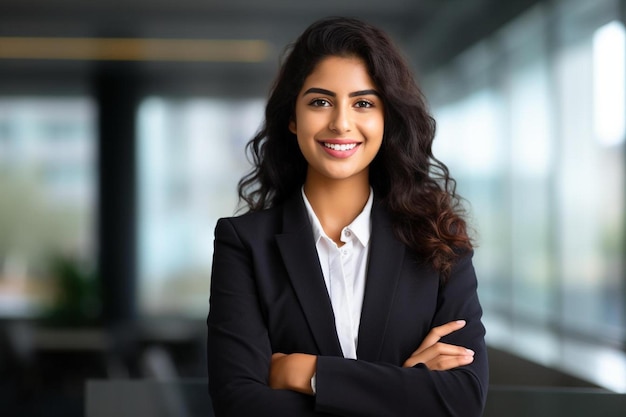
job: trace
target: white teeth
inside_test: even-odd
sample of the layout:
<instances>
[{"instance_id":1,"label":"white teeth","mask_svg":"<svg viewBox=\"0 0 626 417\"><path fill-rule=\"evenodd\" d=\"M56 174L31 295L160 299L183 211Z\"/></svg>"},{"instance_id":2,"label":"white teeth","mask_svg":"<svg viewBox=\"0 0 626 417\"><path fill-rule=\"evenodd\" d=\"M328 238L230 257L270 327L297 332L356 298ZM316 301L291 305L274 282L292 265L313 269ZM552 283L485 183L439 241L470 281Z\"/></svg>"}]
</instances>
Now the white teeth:
<instances>
[{"instance_id":1,"label":"white teeth","mask_svg":"<svg viewBox=\"0 0 626 417\"><path fill-rule=\"evenodd\" d=\"M333 150L338 151L347 151L355 148L357 145L356 143L344 144L340 144L324 143L324 146Z\"/></svg>"}]
</instances>

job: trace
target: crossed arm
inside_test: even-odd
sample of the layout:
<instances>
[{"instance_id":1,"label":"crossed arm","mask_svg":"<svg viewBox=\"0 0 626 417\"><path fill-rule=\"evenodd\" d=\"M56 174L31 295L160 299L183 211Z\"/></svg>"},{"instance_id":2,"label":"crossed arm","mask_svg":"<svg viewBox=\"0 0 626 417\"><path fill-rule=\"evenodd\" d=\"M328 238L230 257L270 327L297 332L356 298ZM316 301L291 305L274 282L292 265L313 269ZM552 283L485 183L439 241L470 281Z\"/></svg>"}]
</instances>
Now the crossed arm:
<instances>
[{"instance_id":1,"label":"crossed arm","mask_svg":"<svg viewBox=\"0 0 626 417\"><path fill-rule=\"evenodd\" d=\"M402 365L406 368L413 367L418 364L423 363L429 370L438 371L444 371L470 364L474 358L474 351L463 347L441 342L441 338L450 334L464 327L466 323L464 320L458 320L433 328L420 345ZM311 380L316 370L317 356L308 354L298 353L289 354L275 353L272 357L269 379L269 386L274 389L287 389L305 394L313 395Z\"/></svg>"},{"instance_id":2,"label":"crossed arm","mask_svg":"<svg viewBox=\"0 0 626 417\"><path fill-rule=\"evenodd\" d=\"M260 299L259 284L247 244L248 237L242 238L229 221L219 221L216 233L216 244L211 296L211 309L208 319L208 362L210 391L216 416L309 417L325 415L350 417L361 416L481 416L487 385L487 368L480 308L476 294L476 283L469 255L457 265L455 274L438 296L436 313L431 322L434 326L400 367L390 361L374 362L346 359L342 357L308 355L304 353L281 354L272 349L270 333L285 330L268 327L263 308L268 308ZM317 380L317 392L313 397L309 380L315 371ZM258 259L267 259L267 253L260 253ZM467 323L454 321L458 318L466 319ZM466 347L476 351L474 356Z\"/></svg>"}]
</instances>

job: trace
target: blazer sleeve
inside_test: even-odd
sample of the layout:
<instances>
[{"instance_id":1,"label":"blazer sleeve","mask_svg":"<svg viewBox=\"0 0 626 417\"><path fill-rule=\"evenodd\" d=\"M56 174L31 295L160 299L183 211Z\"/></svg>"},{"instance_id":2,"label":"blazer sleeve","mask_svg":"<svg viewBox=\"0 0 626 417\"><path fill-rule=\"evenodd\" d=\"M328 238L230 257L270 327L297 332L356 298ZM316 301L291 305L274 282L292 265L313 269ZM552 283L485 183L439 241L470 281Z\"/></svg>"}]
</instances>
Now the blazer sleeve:
<instances>
[{"instance_id":1,"label":"blazer sleeve","mask_svg":"<svg viewBox=\"0 0 626 417\"><path fill-rule=\"evenodd\" d=\"M457 262L447 283L440 290L437 309L432 323L433 327L462 318L468 322L464 328L444 338L443 342L467 347L475 351L473 364L447 371L431 371L421 363L412 368L404 368L386 363L376 363L332 357L318 357L317 368L317 381L316 410L343 416L395 416L449 416L478 417L482 415L488 387L488 365L484 337L485 331L481 321L482 312L476 292L477 283L470 254Z\"/></svg>"},{"instance_id":2,"label":"blazer sleeve","mask_svg":"<svg viewBox=\"0 0 626 417\"><path fill-rule=\"evenodd\" d=\"M264 322L259 303L253 271L250 249L245 247L229 219L220 219L216 227L214 255L211 283L210 309L207 321L208 333L207 354L209 389L216 417L237 416L279 417L310 416L327 416L331 414L314 411L314 397L286 390L271 389L268 385L268 377L272 354L267 327Z\"/></svg>"}]
</instances>

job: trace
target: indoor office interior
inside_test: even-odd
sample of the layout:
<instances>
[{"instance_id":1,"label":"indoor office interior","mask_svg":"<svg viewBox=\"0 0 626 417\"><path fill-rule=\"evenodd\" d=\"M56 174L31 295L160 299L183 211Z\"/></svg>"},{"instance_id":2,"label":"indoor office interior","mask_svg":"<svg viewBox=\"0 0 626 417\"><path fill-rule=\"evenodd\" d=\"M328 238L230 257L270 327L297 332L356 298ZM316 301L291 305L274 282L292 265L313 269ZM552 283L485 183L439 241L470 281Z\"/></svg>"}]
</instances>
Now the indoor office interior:
<instances>
[{"instance_id":1,"label":"indoor office interior","mask_svg":"<svg viewBox=\"0 0 626 417\"><path fill-rule=\"evenodd\" d=\"M237 180L251 168L243 147L260 126L266 101L285 46L317 18L333 15L356 16L386 30L406 54L438 124L433 153L449 167L468 212L476 245L475 260L490 359L490 390L486 415L514 415L515 410L539 417L548 407L595 407L608 417L626 411L626 0L360 0L301 2L277 0L122 0L94 1L1 0L0 5L0 415L27 417L99 417L140 397L137 383L159 385L167 395L143 403L178 416L209 415L210 403L206 389L206 317L208 312L214 229L217 219L237 213Z\"/></svg>"}]
</instances>

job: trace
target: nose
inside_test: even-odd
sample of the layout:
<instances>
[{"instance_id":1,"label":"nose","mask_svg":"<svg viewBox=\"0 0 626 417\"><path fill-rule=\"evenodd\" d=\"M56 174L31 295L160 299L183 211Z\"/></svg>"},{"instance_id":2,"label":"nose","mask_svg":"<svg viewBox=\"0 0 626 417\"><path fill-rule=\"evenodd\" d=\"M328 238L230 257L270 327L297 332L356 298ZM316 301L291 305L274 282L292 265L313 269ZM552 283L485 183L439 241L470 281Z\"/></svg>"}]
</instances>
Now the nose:
<instances>
[{"instance_id":1,"label":"nose","mask_svg":"<svg viewBox=\"0 0 626 417\"><path fill-rule=\"evenodd\" d=\"M339 106L336 106L329 124L329 129L334 132L340 134L352 131L351 130L352 122L350 118L349 111Z\"/></svg>"}]
</instances>

